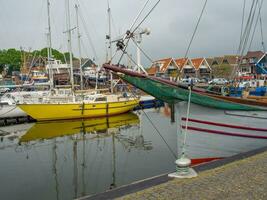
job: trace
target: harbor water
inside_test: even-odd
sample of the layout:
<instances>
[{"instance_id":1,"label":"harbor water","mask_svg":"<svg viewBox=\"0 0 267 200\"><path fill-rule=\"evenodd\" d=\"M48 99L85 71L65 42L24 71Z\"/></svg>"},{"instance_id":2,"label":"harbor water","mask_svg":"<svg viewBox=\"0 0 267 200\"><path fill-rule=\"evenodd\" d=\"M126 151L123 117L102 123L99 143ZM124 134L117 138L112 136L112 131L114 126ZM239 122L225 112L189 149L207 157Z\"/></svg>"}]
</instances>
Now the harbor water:
<instances>
[{"instance_id":1,"label":"harbor water","mask_svg":"<svg viewBox=\"0 0 267 200\"><path fill-rule=\"evenodd\" d=\"M19 199L71 199L102 192L143 179L174 171L175 169L173 152L177 153L177 146L179 138L177 134L177 121L172 124L169 114L163 107L159 109L149 109L107 118L36 123L32 123L1 127L0 157L1 161L0 182L1 199L8 199L12 200ZM214 135L203 134L203 136L189 135L187 144L189 156L195 159L207 157L214 157L221 158L261 147L267 145L267 140L248 138L228 137L224 140L221 136L217 141ZM229 148L231 141L234 145Z\"/></svg>"}]
</instances>

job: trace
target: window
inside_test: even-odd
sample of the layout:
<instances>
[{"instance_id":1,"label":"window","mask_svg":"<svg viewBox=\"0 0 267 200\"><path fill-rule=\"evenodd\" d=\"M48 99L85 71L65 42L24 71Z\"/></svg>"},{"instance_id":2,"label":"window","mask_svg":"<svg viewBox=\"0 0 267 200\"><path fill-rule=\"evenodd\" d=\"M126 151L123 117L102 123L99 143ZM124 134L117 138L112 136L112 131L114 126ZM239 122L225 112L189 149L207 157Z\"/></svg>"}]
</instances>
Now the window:
<instances>
[{"instance_id":1,"label":"window","mask_svg":"<svg viewBox=\"0 0 267 200\"><path fill-rule=\"evenodd\" d=\"M99 97L94 100L96 101L106 101L108 99L105 97Z\"/></svg>"},{"instance_id":2,"label":"window","mask_svg":"<svg viewBox=\"0 0 267 200\"><path fill-rule=\"evenodd\" d=\"M250 73L250 68L248 67L242 67L241 70L241 72L246 72Z\"/></svg>"},{"instance_id":3,"label":"window","mask_svg":"<svg viewBox=\"0 0 267 200\"><path fill-rule=\"evenodd\" d=\"M188 69L184 69L184 73L194 73L194 69L192 68Z\"/></svg>"},{"instance_id":4,"label":"window","mask_svg":"<svg viewBox=\"0 0 267 200\"><path fill-rule=\"evenodd\" d=\"M246 64L247 62L246 58L245 60L244 58L242 61L242 64Z\"/></svg>"},{"instance_id":5,"label":"window","mask_svg":"<svg viewBox=\"0 0 267 200\"><path fill-rule=\"evenodd\" d=\"M200 69L200 73L209 73L209 70L207 69Z\"/></svg>"}]
</instances>

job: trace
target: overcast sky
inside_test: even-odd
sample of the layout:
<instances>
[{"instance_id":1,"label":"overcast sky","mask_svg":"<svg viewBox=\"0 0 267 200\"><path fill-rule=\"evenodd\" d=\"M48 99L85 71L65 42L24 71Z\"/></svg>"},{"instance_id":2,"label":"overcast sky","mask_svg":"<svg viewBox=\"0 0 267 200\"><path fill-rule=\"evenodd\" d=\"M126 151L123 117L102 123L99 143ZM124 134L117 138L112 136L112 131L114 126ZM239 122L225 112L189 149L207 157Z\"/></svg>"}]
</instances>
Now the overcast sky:
<instances>
[{"instance_id":1,"label":"overcast sky","mask_svg":"<svg viewBox=\"0 0 267 200\"><path fill-rule=\"evenodd\" d=\"M205 0L162 0L156 8L141 26L143 28L147 27L151 30L151 34L143 37L142 47L153 60L169 57L183 57ZM236 53L240 35L243 0L209 0L198 30L189 53L188 57L206 57L223 55ZM47 31L47 11L46 0L0 0L0 49L11 48L39 49L45 47L47 43L46 35ZM107 9L107 0L70 0L71 16L71 21L72 27L75 27L75 15L74 4L79 4L80 14L83 18L86 24L81 23L83 19L79 18L82 37L82 53L83 57L95 57L91 46L88 37L93 41L93 45L96 50L99 63L105 61L105 36L108 30ZM109 0L112 14L112 33L113 37L124 33L130 26L145 2L147 0ZM67 51L67 43L66 34L62 34L66 30L65 7L65 0L50 0L51 4L52 42L52 47L63 51ZM267 38L267 6L263 4L262 11L262 18L265 43ZM258 27L251 50L262 50L260 32ZM77 55L77 38L75 30L73 33L73 50L76 57ZM149 61L142 55L142 63L149 66ZM135 52L132 44L132 48L129 49L129 53L135 57ZM157 0L150 0L150 9ZM250 5L253 0L247 0L247 9Z\"/></svg>"}]
</instances>

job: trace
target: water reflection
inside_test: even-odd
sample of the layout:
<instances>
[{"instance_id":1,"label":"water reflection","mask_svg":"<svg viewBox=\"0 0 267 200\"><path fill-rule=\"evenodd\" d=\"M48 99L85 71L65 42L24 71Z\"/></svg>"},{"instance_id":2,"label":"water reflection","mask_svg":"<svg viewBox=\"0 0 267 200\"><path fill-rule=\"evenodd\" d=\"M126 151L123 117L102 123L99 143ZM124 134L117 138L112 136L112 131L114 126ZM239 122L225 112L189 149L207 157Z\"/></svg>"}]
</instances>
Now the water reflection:
<instances>
[{"instance_id":1,"label":"water reflection","mask_svg":"<svg viewBox=\"0 0 267 200\"><path fill-rule=\"evenodd\" d=\"M41 123L24 124L0 128L0 157L1 161L0 180L0 187L1 199L71 199L86 195L94 194L139 180L165 173L175 171L174 158L170 151L181 153L181 146L184 137L179 120L171 124L168 109L157 110L153 109L138 113L132 113L106 118L100 118L84 120L64 121ZM248 151L267 145L267 140L226 136L201 132L189 131L187 137L186 152L195 164ZM198 119L204 119L207 115L194 116ZM176 119L182 118L177 111ZM217 117L211 114L212 119Z\"/></svg>"},{"instance_id":2,"label":"water reflection","mask_svg":"<svg viewBox=\"0 0 267 200\"><path fill-rule=\"evenodd\" d=\"M25 135L20 138L20 143L34 141L34 140L49 139L62 136L73 135L79 133L88 134L86 133L92 134L96 134L96 137L101 137L101 134L104 134L104 137L108 136L109 132L116 131L111 128L119 128L122 126L127 126L137 124L139 124L139 119L137 115L133 113L129 113L125 114L116 116L100 118L94 118L83 120L65 121L39 122L34 124L34 126L29 129Z\"/></svg>"},{"instance_id":3,"label":"water reflection","mask_svg":"<svg viewBox=\"0 0 267 200\"><path fill-rule=\"evenodd\" d=\"M121 115L107 118L100 118L84 120L64 121L56 121L52 122L28 124L25 128L18 127L20 134L18 134L11 140L5 136L0 144L3 151L0 151L0 159L5 161L0 172L1 179L6 181L5 184L2 180L0 191L4 199L47 199L71 199L86 195L102 192L134 181L164 173L172 169L173 158L168 155L168 151L151 129L151 126L142 114L129 113ZM169 126L169 119L160 117L156 111L148 111L149 115L156 120L160 120L163 129ZM158 164L158 157L162 157L163 164ZM15 186L17 193L12 193Z\"/></svg>"}]
</instances>

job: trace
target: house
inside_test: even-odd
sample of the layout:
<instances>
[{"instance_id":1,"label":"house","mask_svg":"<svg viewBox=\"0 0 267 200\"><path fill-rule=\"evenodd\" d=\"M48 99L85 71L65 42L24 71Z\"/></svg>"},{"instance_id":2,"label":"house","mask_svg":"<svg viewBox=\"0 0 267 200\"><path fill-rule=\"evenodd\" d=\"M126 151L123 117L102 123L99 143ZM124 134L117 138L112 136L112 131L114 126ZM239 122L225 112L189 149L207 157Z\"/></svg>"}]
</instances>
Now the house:
<instances>
[{"instance_id":1,"label":"house","mask_svg":"<svg viewBox=\"0 0 267 200\"><path fill-rule=\"evenodd\" d=\"M263 75L266 76L267 74L267 53L265 53L257 62L255 65L256 67L256 73L259 77L259 75Z\"/></svg>"},{"instance_id":2,"label":"house","mask_svg":"<svg viewBox=\"0 0 267 200\"><path fill-rule=\"evenodd\" d=\"M212 70L212 76L215 77L225 78L229 78L231 75L235 70L238 65L239 57L238 55L225 55L220 57L208 58L206 59L210 66Z\"/></svg>"},{"instance_id":3,"label":"house","mask_svg":"<svg viewBox=\"0 0 267 200\"><path fill-rule=\"evenodd\" d=\"M237 55L225 55L222 60L221 64L219 65L231 65L229 66L234 67L238 65L239 56Z\"/></svg>"},{"instance_id":4,"label":"house","mask_svg":"<svg viewBox=\"0 0 267 200\"><path fill-rule=\"evenodd\" d=\"M194 66L189 58L178 58L180 59L175 59L176 65L179 67L180 71L181 77L196 77L197 75L196 76L196 71Z\"/></svg>"},{"instance_id":5,"label":"house","mask_svg":"<svg viewBox=\"0 0 267 200\"><path fill-rule=\"evenodd\" d=\"M213 62L213 58L205 58L211 68Z\"/></svg>"},{"instance_id":6,"label":"house","mask_svg":"<svg viewBox=\"0 0 267 200\"><path fill-rule=\"evenodd\" d=\"M211 65L212 66L218 66L222 64L223 58L224 57L214 57L212 62Z\"/></svg>"},{"instance_id":7,"label":"house","mask_svg":"<svg viewBox=\"0 0 267 200\"><path fill-rule=\"evenodd\" d=\"M195 59L191 59L191 61L195 69L196 73L196 77L199 78L211 78L211 71L212 71L210 66L206 59L204 58L193 58Z\"/></svg>"},{"instance_id":8,"label":"house","mask_svg":"<svg viewBox=\"0 0 267 200\"><path fill-rule=\"evenodd\" d=\"M240 72L239 75L242 76L251 75L255 75L256 73L256 62L257 64L262 57L263 59L264 54L266 54L261 51L248 51L246 55L245 56L240 59L242 59L241 62L239 72Z\"/></svg>"},{"instance_id":9,"label":"house","mask_svg":"<svg viewBox=\"0 0 267 200\"><path fill-rule=\"evenodd\" d=\"M164 58L166 59L161 59L154 62L153 63L151 67L147 69L147 71L148 75L160 77L167 78L172 78L176 77L180 70L175 61L173 58Z\"/></svg>"}]
</instances>

